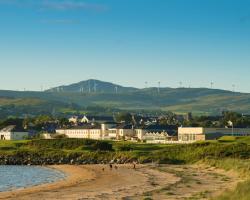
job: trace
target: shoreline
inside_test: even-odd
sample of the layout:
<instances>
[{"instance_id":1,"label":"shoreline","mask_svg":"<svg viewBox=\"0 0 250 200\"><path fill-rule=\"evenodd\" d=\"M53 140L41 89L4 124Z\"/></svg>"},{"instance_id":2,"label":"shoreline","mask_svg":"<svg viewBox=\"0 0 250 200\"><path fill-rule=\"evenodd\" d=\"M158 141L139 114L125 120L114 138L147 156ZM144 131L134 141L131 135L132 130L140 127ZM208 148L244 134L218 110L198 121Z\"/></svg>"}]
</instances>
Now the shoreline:
<instances>
[{"instance_id":1,"label":"shoreline","mask_svg":"<svg viewBox=\"0 0 250 200\"><path fill-rule=\"evenodd\" d=\"M85 168L80 168L76 166L70 165L56 165L52 166L40 166L50 169L59 171L64 174L65 174L65 176L62 180L56 181L52 183L46 183L35 186L13 190L8 191L0 192L0 199L4 199L13 198L19 196L25 195L36 192L47 191L59 189L65 187L72 186L75 184L79 183L80 180L85 180L87 181L94 177L94 174L89 171L84 169Z\"/></svg>"},{"instance_id":2,"label":"shoreline","mask_svg":"<svg viewBox=\"0 0 250 200\"><path fill-rule=\"evenodd\" d=\"M138 165L135 170L131 164L126 164L122 165L113 165L119 168L110 170L108 165L66 165L44 166L45 167L63 172L66 176L63 180L52 183L44 184L32 187L12 191L0 192L0 200L12 200L17 199L24 200L28 199L37 200L49 199L62 200L107 199L121 199L126 198L138 200L149 195L155 198L151 199L171 199L191 197L203 191L208 191L208 186L211 185L211 190L208 195L211 197L218 195L227 189L233 189L240 180L235 173L225 171L205 166L185 166L163 165L162 167L147 165ZM182 190L182 191L178 191L179 186ZM191 191L190 187L196 188ZM230 185L226 179L230 180ZM184 197L183 190L186 193ZM185 180L189 180L186 184ZM166 194L168 194L168 198L166 198Z\"/></svg>"}]
</instances>

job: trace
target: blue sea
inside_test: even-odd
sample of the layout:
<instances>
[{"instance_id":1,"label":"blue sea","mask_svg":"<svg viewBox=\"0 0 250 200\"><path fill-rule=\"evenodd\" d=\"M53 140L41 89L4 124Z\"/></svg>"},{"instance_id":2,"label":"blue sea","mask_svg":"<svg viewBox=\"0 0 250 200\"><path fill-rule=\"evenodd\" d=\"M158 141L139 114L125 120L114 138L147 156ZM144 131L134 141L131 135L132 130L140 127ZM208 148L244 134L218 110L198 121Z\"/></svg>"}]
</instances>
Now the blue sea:
<instances>
[{"instance_id":1,"label":"blue sea","mask_svg":"<svg viewBox=\"0 0 250 200\"><path fill-rule=\"evenodd\" d=\"M0 192L7 191L24 188L28 187L35 186L46 183L51 183L57 181L62 180L65 178L65 174L59 171L44 167L34 166L0 166Z\"/></svg>"}]
</instances>

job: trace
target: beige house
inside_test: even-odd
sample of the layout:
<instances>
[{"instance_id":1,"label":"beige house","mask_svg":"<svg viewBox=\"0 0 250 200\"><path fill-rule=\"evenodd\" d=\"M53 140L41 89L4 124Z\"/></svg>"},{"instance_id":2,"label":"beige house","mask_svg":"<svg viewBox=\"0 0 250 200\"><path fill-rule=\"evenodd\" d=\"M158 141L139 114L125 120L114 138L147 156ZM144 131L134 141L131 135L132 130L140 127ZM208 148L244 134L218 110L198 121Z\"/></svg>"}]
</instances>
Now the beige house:
<instances>
[{"instance_id":1,"label":"beige house","mask_svg":"<svg viewBox=\"0 0 250 200\"><path fill-rule=\"evenodd\" d=\"M135 136L135 130L134 130L132 125L125 125L121 124L121 125L113 127L107 127L107 132L105 133L109 133L106 135L111 139L117 139L117 140L125 138L123 139L130 139Z\"/></svg>"},{"instance_id":2,"label":"beige house","mask_svg":"<svg viewBox=\"0 0 250 200\"><path fill-rule=\"evenodd\" d=\"M173 133L173 127L168 127L157 125L152 125L148 126L143 129L136 129L136 135L139 140L152 141L175 141L177 140L177 136Z\"/></svg>"},{"instance_id":3,"label":"beige house","mask_svg":"<svg viewBox=\"0 0 250 200\"><path fill-rule=\"evenodd\" d=\"M250 129L242 128L233 128L235 129L227 128L212 128L194 127L179 127L178 130L178 139L179 141L192 142L198 141L213 140L217 139L223 136L250 136Z\"/></svg>"},{"instance_id":4,"label":"beige house","mask_svg":"<svg viewBox=\"0 0 250 200\"><path fill-rule=\"evenodd\" d=\"M4 128L5 129L0 130L0 140L23 140L29 136L29 133L27 132L16 129L16 126L15 125L11 125Z\"/></svg>"},{"instance_id":5,"label":"beige house","mask_svg":"<svg viewBox=\"0 0 250 200\"><path fill-rule=\"evenodd\" d=\"M74 128L66 129L57 129L56 132L58 134L65 135L69 138L73 138L94 139L101 139L101 130L99 129L91 129L83 127L72 127Z\"/></svg>"},{"instance_id":6,"label":"beige house","mask_svg":"<svg viewBox=\"0 0 250 200\"><path fill-rule=\"evenodd\" d=\"M68 119L68 120L70 123L77 124L78 122L78 117L77 116L73 116Z\"/></svg>"},{"instance_id":7,"label":"beige house","mask_svg":"<svg viewBox=\"0 0 250 200\"><path fill-rule=\"evenodd\" d=\"M166 141L176 141L177 137L172 134L171 135L171 130L166 128L167 127L155 126L147 126L146 128L142 129L134 129L134 126L130 124L131 125L122 124L118 125L113 123L105 123L98 126L87 125L79 127L74 127L67 129L60 129L56 130L56 133L59 134L65 135L69 138L80 138L100 140L107 139L120 140L124 139L129 140L138 140L138 139L142 141L153 141L157 143L160 143Z\"/></svg>"},{"instance_id":8,"label":"beige house","mask_svg":"<svg viewBox=\"0 0 250 200\"><path fill-rule=\"evenodd\" d=\"M65 135L69 138L76 138L89 139L93 139L97 140L104 139L108 138L109 134L109 129L111 126L111 124L103 124L95 126L89 125L78 127L74 127L67 129L57 129L55 133Z\"/></svg>"},{"instance_id":9,"label":"beige house","mask_svg":"<svg viewBox=\"0 0 250 200\"><path fill-rule=\"evenodd\" d=\"M119 138L118 136L118 132L116 128L112 128L108 130L108 135L109 139L114 139L115 140Z\"/></svg>"}]
</instances>

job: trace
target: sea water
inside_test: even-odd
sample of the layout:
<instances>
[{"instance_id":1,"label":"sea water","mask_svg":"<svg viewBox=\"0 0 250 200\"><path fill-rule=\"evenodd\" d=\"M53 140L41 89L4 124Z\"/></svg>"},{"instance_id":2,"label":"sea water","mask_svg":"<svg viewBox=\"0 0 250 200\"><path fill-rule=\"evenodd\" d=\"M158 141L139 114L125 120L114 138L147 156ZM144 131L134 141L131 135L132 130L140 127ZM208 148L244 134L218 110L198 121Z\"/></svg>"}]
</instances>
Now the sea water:
<instances>
[{"instance_id":1,"label":"sea water","mask_svg":"<svg viewBox=\"0 0 250 200\"><path fill-rule=\"evenodd\" d=\"M59 171L52 169L44 167L32 166L0 166L0 192L7 191L9 191L23 188L35 186L46 183L50 183L65 179L65 174Z\"/></svg>"}]
</instances>

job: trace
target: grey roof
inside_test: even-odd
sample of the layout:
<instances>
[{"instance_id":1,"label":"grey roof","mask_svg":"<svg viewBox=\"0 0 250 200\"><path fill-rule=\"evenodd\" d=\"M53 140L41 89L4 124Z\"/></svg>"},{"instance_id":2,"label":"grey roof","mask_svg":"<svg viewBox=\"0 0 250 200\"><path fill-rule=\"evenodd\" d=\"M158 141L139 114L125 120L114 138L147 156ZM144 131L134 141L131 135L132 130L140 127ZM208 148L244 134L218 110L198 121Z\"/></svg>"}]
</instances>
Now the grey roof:
<instances>
[{"instance_id":1,"label":"grey roof","mask_svg":"<svg viewBox=\"0 0 250 200\"><path fill-rule=\"evenodd\" d=\"M119 124L119 126L118 124L116 128L119 129L131 129L136 128L132 126L134 125L128 124Z\"/></svg>"},{"instance_id":2,"label":"grey roof","mask_svg":"<svg viewBox=\"0 0 250 200\"><path fill-rule=\"evenodd\" d=\"M6 127L1 130L1 132L22 132L25 130L21 129L19 129L15 126L17 125L10 125Z\"/></svg>"},{"instance_id":3,"label":"grey roof","mask_svg":"<svg viewBox=\"0 0 250 200\"><path fill-rule=\"evenodd\" d=\"M82 126L75 126L68 128L62 128L58 130L62 130L67 129L73 130L77 130L88 129L101 129L101 126L99 125L93 125L95 126L91 125L86 125Z\"/></svg>"}]
</instances>

